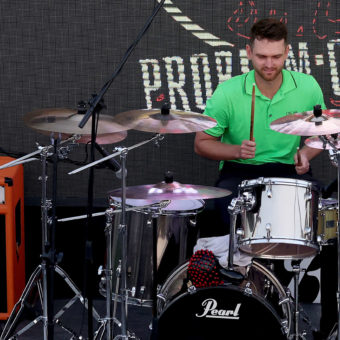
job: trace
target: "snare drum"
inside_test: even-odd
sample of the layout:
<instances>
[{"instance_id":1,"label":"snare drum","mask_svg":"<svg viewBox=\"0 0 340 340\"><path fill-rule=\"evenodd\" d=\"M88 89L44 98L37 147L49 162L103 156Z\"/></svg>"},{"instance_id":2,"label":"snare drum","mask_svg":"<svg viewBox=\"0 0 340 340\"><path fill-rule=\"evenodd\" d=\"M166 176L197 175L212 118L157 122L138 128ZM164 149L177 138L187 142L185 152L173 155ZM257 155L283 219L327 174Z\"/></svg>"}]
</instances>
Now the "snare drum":
<instances>
[{"instance_id":1,"label":"snare drum","mask_svg":"<svg viewBox=\"0 0 340 340\"><path fill-rule=\"evenodd\" d=\"M243 181L239 187L239 197L247 202L242 209L241 218L242 229L237 230L239 247L243 251L259 258L282 259L298 259L308 257L315 255L319 248L317 241L317 212L318 192L314 190L310 182L301 180L285 178L259 178L259 179Z\"/></svg>"},{"instance_id":2,"label":"snare drum","mask_svg":"<svg viewBox=\"0 0 340 340\"><path fill-rule=\"evenodd\" d=\"M188 259L192 255L194 246L197 239L196 216L204 207L204 201L200 200L181 200L171 201L169 205L160 211L154 207L143 207L153 203L149 201L141 200L127 199L126 204L128 208L134 208L127 212L127 288L130 293L128 300L128 304L152 307L153 263L153 223L156 222L157 226L157 275L158 283L163 283L170 272L181 263ZM118 266L121 258L121 242L118 242L121 213L114 214L113 229L113 246L112 250L114 266ZM113 283L114 299L119 299L117 288L117 283L114 276ZM111 198L111 206L114 207L120 206L120 200L115 198Z\"/></svg>"},{"instance_id":3,"label":"snare drum","mask_svg":"<svg viewBox=\"0 0 340 340\"><path fill-rule=\"evenodd\" d=\"M337 238L337 231L338 209L338 202L334 199L331 198L327 199L319 199L318 222L318 236L320 237L323 244L327 244L331 239Z\"/></svg>"},{"instance_id":4,"label":"snare drum","mask_svg":"<svg viewBox=\"0 0 340 340\"><path fill-rule=\"evenodd\" d=\"M274 275L266 267L255 261L250 265L242 268L246 270L245 279L238 285L227 283L220 286L205 288L195 288L189 284L187 273L188 261L177 268L169 277L161 288L157 306L159 318L157 340L170 340L177 339L182 340L197 339L201 340L222 339L253 339L270 340L287 339L290 331L291 323L291 312L289 300L284 289Z\"/></svg>"}]
</instances>

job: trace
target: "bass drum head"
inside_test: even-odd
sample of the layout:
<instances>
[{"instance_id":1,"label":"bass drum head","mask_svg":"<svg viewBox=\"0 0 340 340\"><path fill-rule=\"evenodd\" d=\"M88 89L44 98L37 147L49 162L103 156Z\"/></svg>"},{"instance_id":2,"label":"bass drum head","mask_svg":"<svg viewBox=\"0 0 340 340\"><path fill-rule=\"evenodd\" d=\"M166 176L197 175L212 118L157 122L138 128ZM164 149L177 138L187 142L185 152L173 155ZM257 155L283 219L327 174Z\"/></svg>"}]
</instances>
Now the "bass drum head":
<instances>
[{"instance_id":1,"label":"bass drum head","mask_svg":"<svg viewBox=\"0 0 340 340\"><path fill-rule=\"evenodd\" d=\"M279 306L279 301L285 297L285 292L276 279L266 268L258 263L254 262L249 271L246 279L239 286L227 283L221 286L196 289L185 289L187 280L186 275L187 264L181 265L169 278L162 288L161 292L165 299L165 302L158 301L158 340L178 339L183 340L210 340L214 339L239 340L259 339L264 340L274 340L287 339L283 325L289 328L291 316L289 306L283 304Z\"/></svg>"},{"instance_id":2,"label":"bass drum head","mask_svg":"<svg viewBox=\"0 0 340 340\"><path fill-rule=\"evenodd\" d=\"M168 305L159 318L158 327L158 339L165 340L179 339L183 340L242 339L247 340L251 339L272 340L287 339L281 329L281 325L273 311L267 303L253 296L247 296L235 286L220 286L218 287L198 289L194 294L186 293L178 297Z\"/></svg>"}]
</instances>

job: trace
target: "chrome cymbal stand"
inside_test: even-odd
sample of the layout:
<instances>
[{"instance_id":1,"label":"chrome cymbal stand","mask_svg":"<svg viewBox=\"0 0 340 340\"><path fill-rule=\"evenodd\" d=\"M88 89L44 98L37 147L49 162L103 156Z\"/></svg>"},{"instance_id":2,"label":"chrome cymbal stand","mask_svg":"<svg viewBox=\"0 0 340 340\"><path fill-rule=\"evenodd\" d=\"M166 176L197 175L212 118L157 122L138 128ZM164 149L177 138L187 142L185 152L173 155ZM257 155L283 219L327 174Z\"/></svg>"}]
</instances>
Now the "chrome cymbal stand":
<instances>
[{"instance_id":1,"label":"chrome cymbal stand","mask_svg":"<svg viewBox=\"0 0 340 340\"><path fill-rule=\"evenodd\" d=\"M113 270L112 257L112 218L114 211L110 208L105 212L106 218L105 236L106 238L106 265L103 271L105 275L106 295L106 316L100 320L101 324L95 333L95 339L102 339L106 331L106 340L112 340L113 334L113 326L115 322L120 326L121 334L114 337L114 339L121 339L126 340L130 338L136 339L135 335L127 330L128 298L127 280L126 276L127 258L127 224L126 189L126 160L129 151L150 142L154 142L157 147L160 141L164 139L164 135L156 134L155 136L147 140L126 148L120 147L115 148L116 152L70 172L67 174L72 175L94 166L109 159L119 155L121 159L121 171L122 169L121 183L122 192L121 199L121 212L119 230L122 242L122 255L120 267L120 276L119 280L120 286L121 320L119 321L114 317L112 305Z\"/></svg>"},{"instance_id":2,"label":"chrome cymbal stand","mask_svg":"<svg viewBox=\"0 0 340 340\"><path fill-rule=\"evenodd\" d=\"M78 299L87 307L87 303L83 298L79 290L69 277L65 271L57 265L58 259L54 251L51 239L51 226L53 223L53 218L49 217L49 212L53 206L52 201L47 199L47 158L54 154L49 152L51 146L43 147L39 147L39 151L31 154L40 154L42 167L42 170L40 178L42 187L41 209L42 247L41 263L33 272L20 298L14 307L7 321L0 337L1 340L11 339L15 339L24 333L39 322L43 322L43 332L44 340L49 340L54 338L54 323L60 326L71 336L70 340L78 338L73 331L63 326L59 318ZM53 316L53 301L50 300L53 296L51 288L54 272L56 272L68 285L75 294L75 295L57 314ZM16 333L12 335L23 312L28 298L35 286L37 286L39 296L42 308L42 315L39 316ZM14 166L20 164L21 160L18 160L8 163L4 167ZM96 310L94 313L97 320L100 318ZM54 143L55 149L54 153L57 153L57 143ZM22 161L27 162L27 155ZM66 152L67 148L61 152ZM70 139L74 142L73 138Z\"/></svg>"}]
</instances>

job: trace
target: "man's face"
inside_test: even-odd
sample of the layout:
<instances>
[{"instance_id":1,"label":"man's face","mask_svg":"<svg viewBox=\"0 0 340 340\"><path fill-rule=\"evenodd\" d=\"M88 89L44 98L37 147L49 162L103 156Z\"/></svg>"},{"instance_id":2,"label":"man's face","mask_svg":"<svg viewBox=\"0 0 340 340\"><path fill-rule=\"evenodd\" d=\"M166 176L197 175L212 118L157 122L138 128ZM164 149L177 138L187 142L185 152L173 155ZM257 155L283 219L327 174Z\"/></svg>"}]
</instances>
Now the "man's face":
<instances>
[{"instance_id":1,"label":"man's face","mask_svg":"<svg viewBox=\"0 0 340 340\"><path fill-rule=\"evenodd\" d=\"M284 40L276 41L269 40L265 39L259 40L255 39L252 48L248 44L246 47L248 57L252 62L255 71L257 75L266 81L273 81L279 77L282 70L284 66L285 61L288 55L289 48L288 44L286 47Z\"/></svg>"}]
</instances>

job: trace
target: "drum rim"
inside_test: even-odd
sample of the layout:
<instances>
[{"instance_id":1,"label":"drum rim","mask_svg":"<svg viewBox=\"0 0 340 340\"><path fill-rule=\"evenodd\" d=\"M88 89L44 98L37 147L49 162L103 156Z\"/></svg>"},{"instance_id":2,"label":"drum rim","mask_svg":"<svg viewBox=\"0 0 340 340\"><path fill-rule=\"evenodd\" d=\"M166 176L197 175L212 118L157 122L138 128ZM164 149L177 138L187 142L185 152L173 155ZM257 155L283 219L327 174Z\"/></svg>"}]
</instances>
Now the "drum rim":
<instances>
[{"instance_id":1,"label":"drum rim","mask_svg":"<svg viewBox=\"0 0 340 340\"><path fill-rule=\"evenodd\" d=\"M203 199L183 200L181 201L187 201L199 203L196 207L193 207L189 209L177 210L169 209L165 208L161 209L159 213L157 212L157 208L150 207L146 207L142 208L143 205L139 206L135 206L127 203L132 202L132 199L126 199L126 206L130 208L135 208L129 211L145 214L154 214L156 211L158 215L163 216L175 215L176 216L192 216L197 214L203 211L205 207L206 203ZM120 201L117 200L117 197L111 197L111 200L116 203L109 202L111 206L120 206ZM143 201L147 204L147 200L142 200L134 199L134 201ZM161 201L155 201L156 202L151 202L148 204L155 204Z\"/></svg>"},{"instance_id":2,"label":"drum rim","mask_svg":"<svg viewBox=\"0 0 340 340\"><path fill-rule=\"evenodd\" d=\"M258 177L260 178L246 180L242 181L240 185L241 188L246 187L252 186L256 184L264 184L278 185L282 185L286 184L307 188L311 188L313 184L312 182L306 180L298 179L287 177L288 178L282 177Z\"/></svg>"}]
</instances>

